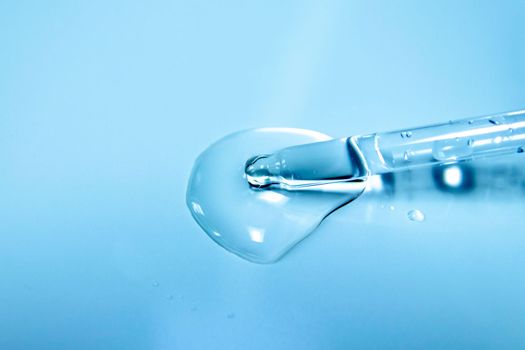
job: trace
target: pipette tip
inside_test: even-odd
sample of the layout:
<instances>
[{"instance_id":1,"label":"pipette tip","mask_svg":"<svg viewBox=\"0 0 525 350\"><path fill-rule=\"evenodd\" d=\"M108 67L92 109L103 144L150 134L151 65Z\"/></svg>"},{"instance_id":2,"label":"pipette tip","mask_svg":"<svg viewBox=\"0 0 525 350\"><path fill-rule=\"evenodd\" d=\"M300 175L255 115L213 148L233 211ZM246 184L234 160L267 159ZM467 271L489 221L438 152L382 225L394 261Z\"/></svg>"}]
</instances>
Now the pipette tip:
<instances>
[{"instance_id":1,"label":"pipette tip","mask_svg":"<svg viewBox=\"0 0 525 350\"><path fill-rule=\"evenodd\" d=\"M347 141L343 138L322 142L318 142L284 148L272 154L264 154L251 157L245 164L245 174L247 182L254 188L274 187L287 190L304 190L321 186L325 189L324 185L344 182L361 178L365 174L350 151Z\"/></svg>"},{"instance_id":2,"label":"pipette tip","mask_svg":"<svg viewBox=\"0 0 525 350\"><path fill-rule=\"evenodd\" d=\"M245 173L248 183L252 186L258 188L266 187L275 184L279 183L278 178L276 175L275 163L273 165L271 162L271 155L258 155L248 159L245 165Z\"/></svg>"}]
</instances>

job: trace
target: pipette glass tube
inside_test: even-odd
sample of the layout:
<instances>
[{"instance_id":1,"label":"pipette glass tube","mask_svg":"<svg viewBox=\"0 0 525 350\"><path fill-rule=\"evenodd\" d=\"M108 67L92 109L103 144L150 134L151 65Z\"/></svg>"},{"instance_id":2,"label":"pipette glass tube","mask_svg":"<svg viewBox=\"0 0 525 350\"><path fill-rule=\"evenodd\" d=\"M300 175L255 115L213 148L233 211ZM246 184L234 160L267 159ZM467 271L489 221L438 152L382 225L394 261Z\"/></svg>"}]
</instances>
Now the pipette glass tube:
<instances>
[{"instance_id":1,"label":"pipette glass tube","mask_svg":"<svg viewBox=\"0 0 525 350\"><path fill-rule=\"evenodd\" d=\"M468 119L464 119L438 124L395 131L354 136L327 141L285 148L275 153L267 155L256 155L246 162L245 172L248 182L255 187L277 187L289 190L298 190L313 186L346 181L363 180L370 176L407 170L419 167L459 162L483 157L496 156L523 152L525 144L525 110Z\"/></svg>"}]
</instances>

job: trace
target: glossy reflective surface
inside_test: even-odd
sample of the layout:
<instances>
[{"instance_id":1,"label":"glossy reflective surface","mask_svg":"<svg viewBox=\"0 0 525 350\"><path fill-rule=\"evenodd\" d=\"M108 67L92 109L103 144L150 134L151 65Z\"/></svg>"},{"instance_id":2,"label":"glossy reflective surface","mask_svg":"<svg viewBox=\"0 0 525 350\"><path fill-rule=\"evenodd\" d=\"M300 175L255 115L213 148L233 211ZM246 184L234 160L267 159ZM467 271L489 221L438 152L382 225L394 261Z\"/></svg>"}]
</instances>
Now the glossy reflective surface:
<instances>
[{"instance_id":1,"label":"glossy reflective surface","mask_svg":"<svg viewBox=\"0 0 525 350\"><path fill-rule=\"evenodd\" d=\"M212 145L200 155L196 161L188 184L187 195L187 205L196 221L211 238L226 249L250 261L262 263L274 262L313 231L325 217L341 206L357 198L365 188L365 182L361 181L294 192L275 189L252 189L248 184L244 170L246 160L254 155L273 152L288 146L330 140L328 136L308 130L280 128L267 128L239 132L225 137ZM316 158L312 156L311 163Z\"/></svg>"},{"instance_id":2,"label":"glossy reflective surface","mask_svg":"<svg viewBox=\"0 0 525 350\"><path fill-rule=\"evenodd\" d=\"M275 264L260 265L248 262L218 247L195 222L186 205L186 186L196 158L214 141L241 129L284 126L314 130L336 137L391 130L524 107L525 5L522 1L297 1L272 2L140 0L53 1L0 1L0 348L11 350L170 350L175 349L262 350L521 349L525 348L525 250L522 161L508 160L506 164L484 164L463 172L460 186L456 170L405 174L368 182L374 188L326 218L314 233ZM409 221L407 212L417 208L425 214L425 222Z\"/></svg>"}]
</instances>

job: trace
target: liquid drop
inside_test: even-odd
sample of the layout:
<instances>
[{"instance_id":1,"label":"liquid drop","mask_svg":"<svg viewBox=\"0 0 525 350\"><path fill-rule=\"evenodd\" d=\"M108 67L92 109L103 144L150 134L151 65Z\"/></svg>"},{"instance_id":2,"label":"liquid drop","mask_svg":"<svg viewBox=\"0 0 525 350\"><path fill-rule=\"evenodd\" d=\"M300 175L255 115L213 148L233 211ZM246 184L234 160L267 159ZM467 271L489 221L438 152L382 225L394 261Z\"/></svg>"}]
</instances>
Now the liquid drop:
<instances>
[{"instance_id":1,"label":"liquid drop","mask_svg":"<svg viewBox=\"0 0 525 350\"><path fill-rule=\"evenodd\" d=\"M249 261L260 263L270 263L276 261L313 231L329 214L358 197L363 191L366 185L365 181L347 182L341 187L336 187L342 184L315 189L295 191L287 191L279 189L251 189L244 173L246 161L255 155L272 153L280 149L294 145L331 140L329 136L309 130L282 128L265 128L238 132L225 137L212 145L199 156L194 165L187 189L187 205L193 217L210 238L229 251ZM312 154L312 163L317 158Z\"/></svg>"},{"instance_id":2,"label":"liquid drop","mask_svg":"<svg viewBox=\"0 0 525 350\"><path fill-rule=\"evenodd\" d=\"M414 210L410 210L407 214L408 219L412 221L418 222L422 222L425 220L425 216L424 213L417 209L412 209Z\"/></svg>"},{"instance_id":3,"label":"liquid drop","mask_svg":"<svg viewBox=\"0 0 525 350\"><path fill-rule=\"evenodd\" d=\"M433 157L437 160L442 161L454 160L467 157L473 152L471 140L465 140L458 138L453 139L448 139L435 141L433 145L432 152Z\"/></svg>"}]
</instances>

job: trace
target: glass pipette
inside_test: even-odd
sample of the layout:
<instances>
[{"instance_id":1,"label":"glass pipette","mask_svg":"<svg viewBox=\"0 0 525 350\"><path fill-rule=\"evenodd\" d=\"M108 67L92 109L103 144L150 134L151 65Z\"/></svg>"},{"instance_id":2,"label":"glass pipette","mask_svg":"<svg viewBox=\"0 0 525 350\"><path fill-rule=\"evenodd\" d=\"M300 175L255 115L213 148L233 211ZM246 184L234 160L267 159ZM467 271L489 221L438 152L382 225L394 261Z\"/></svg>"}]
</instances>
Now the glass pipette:
<instances>
[{"instance_id":1,"label":"glass pipette","mask_svg":"<svg viewBox=\"0 0 525 350\"><path fill-rule=\"evenodd\" d=\"M451 163L492 156L499 156L514 153L523 153L525 145L525 109L495 115L464 119L426 126L387 132L353 136L281 149L273 154L257 155L247 161L245 167L246 178L252 187L277 187L289 190L298 190L313 186L340 182L365 180L369 176L401 171L420 167Z\"/></svg>"}]
</instances>

